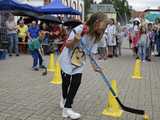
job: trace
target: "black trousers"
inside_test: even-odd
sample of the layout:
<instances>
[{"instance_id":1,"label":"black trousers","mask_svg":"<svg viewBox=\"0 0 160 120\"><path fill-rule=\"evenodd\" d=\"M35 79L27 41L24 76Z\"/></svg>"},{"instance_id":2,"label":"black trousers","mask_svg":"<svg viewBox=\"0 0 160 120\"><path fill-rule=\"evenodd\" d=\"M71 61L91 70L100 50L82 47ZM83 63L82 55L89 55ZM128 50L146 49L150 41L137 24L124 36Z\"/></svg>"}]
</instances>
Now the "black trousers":
<instances>
[{"instance_id":1,"label":"black trousers","mask_svg":"<svg viewBox=\"0 0 160 120\"><path fill-rule=\"evenodd\" d=\"M63 99L65 100L65 104L64 107L67 108L72 108L73 101L80 85L81 83L82 74L80 73L74 75L70 75L65 73L62 71L61 70L62 80L62 91Z\"/></svg>"}]
</instances>

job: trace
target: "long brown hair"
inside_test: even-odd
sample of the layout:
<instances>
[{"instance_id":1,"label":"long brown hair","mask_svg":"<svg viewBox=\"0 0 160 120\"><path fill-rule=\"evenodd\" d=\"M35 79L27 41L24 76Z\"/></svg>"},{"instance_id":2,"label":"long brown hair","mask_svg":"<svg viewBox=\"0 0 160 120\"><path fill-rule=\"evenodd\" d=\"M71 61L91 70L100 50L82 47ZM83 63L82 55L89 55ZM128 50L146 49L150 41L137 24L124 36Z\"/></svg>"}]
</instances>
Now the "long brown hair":
<instances>
[{"instance_id":1,"label":"long brown hair","mask_svg":"<svg viewBox=\"0 0 160 120\"><path fill-rule=\"evenodd\" d=\"M140 26L140 34L146 34L146 30L145 26ZM144 28L144 32L143 30Z\"/></svg>"},{"instance_id":2,"label":"long brown hair","mask_svg":"<svg viewBox=\"0 0 160 120\"><path fill-rule=\"evenodd\" d=\"M100 39L101 41L101 38L104 32L103 32L99 34L94 31L94 26L97 21L100 22L104 22L102 21L106 22L106 26L107 25L107 21L108 21L107 15L101 12L98 12L92 15L91 16L87 21L86 24L89 28L89 32L88 33L91 37L95 37L95 42L99 41Z\"/></svg>"}]
</instances>

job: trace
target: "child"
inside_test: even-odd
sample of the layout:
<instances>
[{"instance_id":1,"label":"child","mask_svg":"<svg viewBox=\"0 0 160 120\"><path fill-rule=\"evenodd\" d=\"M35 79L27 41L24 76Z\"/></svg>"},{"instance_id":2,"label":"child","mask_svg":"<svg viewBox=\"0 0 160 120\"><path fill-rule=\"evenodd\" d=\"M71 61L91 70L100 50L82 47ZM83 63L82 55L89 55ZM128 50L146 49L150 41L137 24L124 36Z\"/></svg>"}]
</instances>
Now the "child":
<instances>
[{"instance_id":1,"label":"child","mask_svg":"<svg viewBox=\"0 0 160 120\"><path fill-rule=\"evenodd\" d=\"M146 55L147 41L147 37L146 30L144 26L141 26L140 31L140 36L138 44L138 54L140 59L144 62L145 62Z\"/></svg>"},{"instance_id":2,"label":"child","mask_svg":"<svg viewBox=\"0 0 160 120\"><path fill-rule=\"evenodd\" d=\"M146 59L147 61L151 61L151 57L152 47L154 43L154 34L152 30L152 23L149 23L148 26L147 37L148 37L147 41L148 39L147 44L146 55Z\"/></svg>"},{"instance_id":3,"label":"child","mask_svg":"<svg viewBox=\"0 0 160 120\"><path fill-rule=\"evenodd\" d=\"M78 26L75 28L73 30L70 34L69 37L66 42L66 45L62 52L60 56L60 63L62 71L61 70L62 80L62 98L60 101L60 107L63 108L62 116L65 118L69 117L72 119L78 119L82 116L80 114L74 111L73 112L72 106L75 97L79 87L81 83L82 74L84 66L85 60L87 54L88 53L79 46L84 46L88 48L91 52L93 49L95 44L101 42L101 39L105 29L107 19L105 15L106 14L99 12L101 13L96 13L92 15L86 23L86 26L88 26L88 32L83 35L81 34L84 32L83 25ZM100 70L96 68L96 66L92 63L94 62L90 62L93 68L96 72L100 72ZM84 45L80 44L83 42Z\"/></svg>"},{"instance_id":4,"label":"child","mask_svg":"<svg viewBox=\"0 0 160 120\"><path fill-rule=\"evenodd\" d=\"M45 33L41 32L39 33L39 37L31 40L29 42L29 49L33 58L33 64L32 69L36 71L40 70L38 69L40 68L44 68L43 64L42 66L43 61L41 51L41 43L44 38L44 35L43 34ZM38 66L38 61L39 63L39 68L38 68L37 64Z\"/></svg>"},{"instance_id":5,"label":"child","mask_svg":"<svg viewBox=\"0 0 160 120\"><path fill-rule=\"evenodd\" d=\"M122 44L122 40L125 39L126 39L127 33L126 32L126 28L124 28L122 29L121 27L118 27L117 31L118 29L117 36L117 53L120 57L122 55L121 48Z\"/></svg>"},{"instance_id":6,"label":"child","mask_svg":"<svg viewBox=\"0 0 160 120\"><path fill-rule=\"evenodd\" d=\"M139 27L137 26L135 26L134 29L133 33L132 44L133 52L137 59L138 47L137 49L138 41L140 37Z\"/></svg>"},{"instance_id":7,"label":"child","mask_svg":"<svg viewBox=\"0 0 160 120\"><path fill-rule=\"evenodd\" d=\"M116 45L117 45L116 40L116 34L117 32L115 23L114 19L110 19L110 22L107 27L105 31L106 35L107 33L107 38L108 52L108 57L112 57L111 58L114 56L118 57L117 56L117 52Z\"/></svg>"},{"instance_id":8,"label":"child","mask_svg":"<svg viewBox=\"0 0 160 120\"><path fill-rule=\"evenodd\" d=\"M97 45L98 52L99 56L99 60L103 59L104 60L108 59L107 58L107 50L106 37L105 33L104 32L102 39L101 40L102 42L98 44ZM99 46L100 46L100 47L99 48Z\"/></svg>"}]
</instances>

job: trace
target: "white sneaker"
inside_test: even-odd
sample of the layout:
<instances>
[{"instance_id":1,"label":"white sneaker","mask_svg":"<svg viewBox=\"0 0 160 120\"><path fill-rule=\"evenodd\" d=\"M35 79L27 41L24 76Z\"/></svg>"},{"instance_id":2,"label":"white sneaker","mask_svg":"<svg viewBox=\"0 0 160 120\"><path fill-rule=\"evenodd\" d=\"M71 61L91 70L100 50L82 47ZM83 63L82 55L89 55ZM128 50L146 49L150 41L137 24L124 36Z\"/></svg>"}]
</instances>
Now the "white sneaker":
<instances>
[{"instance_id":1,"label":"white sneaker","mask_svg":"<svg viewBox=\"0 0 160 120\"><path fill-rule=\"evenodd\" d=\"M65 101L61 95L60 104L60 108L63 109L64 107L64 103Z\"/></svg>"},{"instance_id":2,"label":"white sneaker","mask_svg":"<svg viewBox=\"0 0 160 120\"><path fill-rule=\"evenodd\" d=\"M75 112L70 108L64 108L63 111L62 116L65 118L70 117L72 119L78 119L82 116L80 114Z\"/></svg>"}]
</instances>

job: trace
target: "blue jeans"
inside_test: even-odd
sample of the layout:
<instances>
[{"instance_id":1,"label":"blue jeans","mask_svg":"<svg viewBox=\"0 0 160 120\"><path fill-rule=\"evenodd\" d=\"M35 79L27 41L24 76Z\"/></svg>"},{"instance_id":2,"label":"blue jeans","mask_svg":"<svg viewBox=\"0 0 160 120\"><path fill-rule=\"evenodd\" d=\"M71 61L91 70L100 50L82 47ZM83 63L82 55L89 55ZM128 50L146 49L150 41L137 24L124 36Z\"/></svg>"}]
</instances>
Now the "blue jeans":
<instances>
[{"instance_id":1,"label":"blue jeans","mask_svg":"<svg viewBox=\"0 0 160 120\"><path fill-rule=\"evenodd\" d=\"M33 64L32 68L38 67L37 66L37 65L39 61L39 66L43 66L42 65L43 60L41 55L39 51L39 50L36 49L36 50L31 51L31 54L33 58Z\"/></svg>"},{"instance_id":2,"label":"blue jeans","mask_svg":"<svg viewBox=\"0 0 160 120\"><path fill-rule=\"evenodd\" d=\"M160 53L160 39L157 39L156 42L156 48L159 55Z\"/></svg>"},{"instance_id":3,"label":"blue jeans","mask_svg":"<svg viewBox=\"0 0 160 120\"><path fill-rule=\"evenodd\" d=\"M151 58L152 48L152 46L150 44L146 49L146 57L147 59Z\"/></svg>"},{"instance_id":4,"label":"blue jeans","mask_svg":"<svg viewBox=\"0 0 160 120\"><path fill-rule=\"evenodd\" d=\"M8 34L9 44L9 54L11 55L13 51L13 47L14 49L16 54L18 55L19 53L18 40L18 38L17 33L10 33L12 34Z\"/></svg>"},{"instance_id":5,"label":"blue jeans","mask_svg":"<svg viewBox=\"0 0 160 120\"><path fill-rule=\"evenodd\" d=\"M138 54L141 60L145 60L146 56L146 46L144 45L139 45L138 48Z\"/></svg>"}]
</instances>

